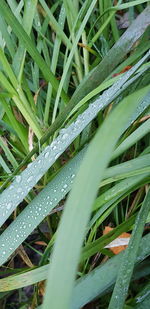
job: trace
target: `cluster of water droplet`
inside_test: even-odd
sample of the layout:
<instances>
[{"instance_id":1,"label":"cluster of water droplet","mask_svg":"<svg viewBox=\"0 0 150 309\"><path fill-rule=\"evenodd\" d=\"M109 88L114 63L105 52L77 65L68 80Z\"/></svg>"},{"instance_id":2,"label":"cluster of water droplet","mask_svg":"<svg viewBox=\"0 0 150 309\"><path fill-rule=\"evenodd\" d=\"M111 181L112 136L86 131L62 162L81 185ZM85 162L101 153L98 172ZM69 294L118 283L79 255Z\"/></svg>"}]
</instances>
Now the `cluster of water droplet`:
<instances>
[{"instance_id":1,"label":"cluster of water droplet","mask_svg":"<svg viewBox=\"0 0 150 309\"><path fill-rule=\"evenodd\" d=\"M87 148L85 148L61 170L61 172L50 182L20 214L16 219L3 233L0 237L0 241L2 244L2 248L5 249L1 252L0 261L1 266L14 251L30 234L37 226L50 212L70 190L80 163Z\"/></svg>"},{"instance_id":2,"label":"cluster of water droplet","mask_svg":"<svg viewBox=\"0 0 150 309\"><path fill-rule=\"evenodd\" d=\"M145 55L141 60L122 77L111 87L102 94L99 98L89 105L89 106L70 126L66 128L61 130L59 136L48 146L45 149L38 157L35 161L29 164L28 168L15 178L12 185L3 192L0 197L0 225L2 225L8 217L17 206L20 203L33 187L58 158L90 122L90 121L94 119L98 112L101 110L111 102L122 86L148 56L149 55Z\"/></svg>"}]
</instances>

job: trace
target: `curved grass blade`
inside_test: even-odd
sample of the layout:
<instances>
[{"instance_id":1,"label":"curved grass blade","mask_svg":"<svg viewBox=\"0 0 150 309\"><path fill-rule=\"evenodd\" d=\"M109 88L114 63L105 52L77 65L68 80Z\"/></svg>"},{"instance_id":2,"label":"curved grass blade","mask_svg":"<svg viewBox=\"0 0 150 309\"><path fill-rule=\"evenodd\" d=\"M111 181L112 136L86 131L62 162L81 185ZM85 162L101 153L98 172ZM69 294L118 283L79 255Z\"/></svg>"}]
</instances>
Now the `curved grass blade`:
<instances>
[{"instance_id":1,"label":"curved grass blade","mask_svg":"<svg viewBox=\"0 0 150 309\"><path fill-rule=\"evenodd\" d=\"M72 304L71 308L76 309L81 307L99 295L100 296L109 289L112 289L112 286L115 282L119 266L121 263L122 256L124 255L124 251L122 253L112 258L104 264L99 266L94 270L88 274L77 280L73 291ZM47 277L47 273L49 265L46 265L30 270L22 274L13 275L3 279L0 279L0 292L13 290L14 289L18 289L26 286L31 285L46 279ZM150 253L150 249L148 248L148 244L150 240L150 234L143 237L141 241L136 260L137 264L144 260ZM109 277L108 274L108 268L109 270ZM100 278L104 279L100 281Z\"/></svg>"},{"instance_id":2,"label":"curved grass blade","mask_svg":"<svg viewBox=\"0 0 150 309\"><path fill-rule=\"evenodd\" d=\"M135 262L142 235L145 222L147 217L150 210L150 190L149 190L140 210L136 220L135 224L129 244L126 250L122 260L114 290L110 301L109 307L108 308L110 309L115 308L122 309L127 295L128 289L132 274Z\"/></svg>"},{"instance_id":3,"label":"curved grass blade","mask_svg":"<svg viewBox=\"0 0 150 309\"><path fill-rule=\"evenodd\" d=\"M149 132L150 132L150 119L146 121L129 136L120 144L114 152L112 158L113 159L121 155L121 154L132 146L144 136Z\"/></svg>"},{"instance_id":4,"label":"curved grass blade","mask_svg":"<svg viewBox=\"0 0 150 309\"><path fill-rule=\"evenodd\" d=\"M83 149L80 153L65 166L59 173L46 187L42 192L38 194L35 198L21 213L11 225L1 234L0 239L0 246L4 248L4 253L0 258L0 264L3 264L9 257L17 248L31 233L36 227L49 213L65 196L70 190L72 186L73 180L76 174L86 149ZM96 209L104 204L109 200L115 198L112 196L116 195L117 197L123 195L124 191L130 188L135 188L135 185L141 181L146 175L134 178L123 181L123 183L117 184L114 191L114 187L108 191L108 196L104 193L101 197L96 199L93 207ZM146 164L145 159L149 160L149 156L145 155L143 159L145 165ZM111 174L111 168L107 169L105 174L109 175L109 169ZM93 224L94 217L90 224ZM139 163L135 162L138 167ZM118 166L118 167L120 171L120 167ZM7 241L7 246L5 245ZM21 192L21 188L19 191ZM129 164L129 162L126 163Z\"/></svg>"},{"instance_id":5,"label":"curved grass blade","mask_svg":"<svg viewBox=\"0 0 150 309\"><path fill-rule=\"evenodd\" d=\"M62 92L64 82L66 78L67 74L68 71L72 60L75 53L78 42L84 30L85 26L88 21L91 14L94 8L97 1L98 0L92 0L90 5L87 11L82 22L75 38L73 44L72 48L66 63L64 69L61 80L59 85L57 94L54 108L53 113L52 121L53 123L56 117L56 114L59 102L61 92Z\"/></svg>"},{"instance_id":6,"label":"curved grass blade","mask_svg":"<svg viewBox=\"0 0 150 309\"><path fill-rule=\"evenodd\" d=\"M9 257L18 247L32 232L37 226L50 212L65 196L70 190L72 186L73 181L81 162L87 148L85 148L67 164L63 167L59 173L31 202L17 217L7 228L0 236L0 247L3 248L2 252L0 256L0 265L6 262ZM19 186L17 194L22 194L22 188Z\"/></svg>"},{"instance_id":7,"label":"curved grass blade","mask_svg":"<svg viewBox=\"0 0 150 309\"><path fill-rule=\"evenodd\" d=\"M92 204L95 198L100 182L103 178L104 172L108 164L111 157L111 153L113 150L118 139L121 134L123 129L127 122L128 118L134 111L138 104L136 100L132 105L125 101L116 107L114 111L110 115L103 124L93 139L86 153L78 173L76 177L74 185L68 199L58 228L56 241L55 243L49 270L46 292L43 305L43 309L49 308L49 301L51 301L51 305L53 309L61 307L63 309L70 308L72 292L81 249L86 230L86 226L90 215ZM111 128L115 128L112 133ZM117 122L117 126L115 126L116 120ZM100 139L102 143L98 143ZM100 152L102 156L98 156Z\"/></svg>"},{"instance_id":8,"label":"curved grass blade","mask_svg":"<svg viewBox=\"0 0 150 309\"><path fill-rule=\"evenodd\" d=\"M146 29L150 24L150 6L148 6L136 19L127 30L121 37L113 47L107 54L97 67L90 72L84 79L81 83L76 92L74 96L76 95L78 97L78 101L82 98L88 93L99 85L115 68L122 60L131 48L136 41L140 38ZM80 97L81 95L81 90L82 92L82 97Z\"/></svg>"},{"instance_id":9,"label":"curved grass blade","mask_svg":"<svg viewBox=\"0 0 150 309\"><path fill-rule=\"evenodd\" d=\"M85 78L83 84L82 82L82 87L78 87L66 108L62 111L50 128L49 128L44 136L40 139L40 145L42 145L48 140L50 136L54 134L57 129L61 127L64 122L69 114L78 102L87 94L92 90L98 86L113 70L117 65L130 50L132 46L142 35L150 23L150 7L147 7L138 17L123 35L118 42L120 52L116 54L116 49L118 49L115 44L109 52L110 57L106 56L103 60L101 64L100 64L92 71L90 81L90 88L86 87L87 81L90 76ZM20 171L20 168L24 166L28 161L38 150L39 144L37 144L34 148L26 157L15 172L14 175ZM10 179L4 183L3 188L9 183ZM108 60L111 59L111 61Z\"/></svg>"},{"instance_id":10,"label":"curved grass blade","mask_svg":"<svg viewBox=\"0 0 150 309\"><path fill-rule=\"evenodd\" d=\"M120 179L126 178L144 173L148 173L147 174L150 172L150 168L149 164L150 160L150 154L146 154L148 155L139 156L139 157L128 161L111 167L106 170L104 174L104 179L107 178L106 180L103 180L103 185L110 183L114 181L118 181Z\"/></svg>"},{"instance_id":11,"label":"curved grass blade","mask_svg":"<svg viewBox=\"0 0 150 309\"><path fill-rule=\"evenodd\" d=\"M71 309L76 309L80 308L97 297L99 296L99 297L106 293L108 290L108 292L113 289L112 288L115 282L118 272L118 270L125 252L123 252L118 255L112 258L108 261L102 265L99 266L94 270L90 273L86 275L82 278L78 280L77 279L76 285L73 292L72 303ZM136 263L138 263L145 259L146 257L150 255L149 240L150 242L150 234L144 236L141 241L136 259ZM109 277L108 275L109 272Z\"/></svg>"},{"instance_id":12,"label":"curved grass blade","mask_svg":"<svg viewBox=\"0 0 150 309\"><path fill-rule=\"evenodd\" d=\"M32 41L16 18L12 13L8 6L7 5L4 0L1 0L0 3L0 11L3 16L9 25L12 27L13 31L20 40L24 45L25 47L37 64L42 72L45 79L52 84L53 88L57 91L58 90L59 82L58 81L50 70L40 54L39 54ZM64 91L62 90L61 94L62 98L65 102L68 102L68 97Z\"/></svg>"},{"instance_id":13,"label":"curved grass blade","mask_svg":"<svg viewBox=\"0 0 150 309\"><path fill-rule=\"evenodd\" d=\"M135 299L136 305L134 308L137 309L147 309L149 308L150 300L150 283L148 283L140 292L136 297Z\"/></svg>"},{"instance_id":14,"label":"curved grass blade","mask_svg":"<svg viewBox=\"0 0 150 309\"><path fill-rule=\"evenodd\" d=\"M91 104L89 106L85 112L78 116L77 120L71 124L68 128L61 130L60 135L52 142L50 146L47 146L45 150L41 153L35 161L15 179L12 186L8 188L1 194L0 199L0 213L1 211L0 220L0 225L2 225L12 212L28 193L49 168L65 150L71 143L82 131L89 123L90 121L94 119L98 112L110 103L120 92L120 89L123 85L125 88L125 83L129 78L149 56L149 51L139 62L122 77L111 87L107 90L97 99ZM23 187L22 195L15 194L19 185ZM137 106L143 95L143 89L138 92L139 96L137 102ZM145 87L145 91L147 92L147 87ZM11 203L9 202L11 197Z\"/></svg>"},{"instance_id":15,"label":"curved grass blade","mask_svg":"<svg viewBox=\"0 0 150 309\"><path fill-rule=\"evenodd\" d=\"M66 35L62 29L61 25L58 23L51 12L51 11L44 0L39 0L39 1L44 9L46 13L49 18L51 25L53 29L59 37L65 44L67 48L71 49L72 48L72 44L71 42Z\"/></svg>"},{"instance_id":16,"label":"curved grass blade","mask_svg":"<svg viewBox=\"0 0 150 309\"><path fill-rule=\"evenodd\" d=\"M31 30L32 28L34 16L36 11L37 1L38 0L29 0L24 2L24 11L22 25L27 34L30 35ZM18 80L21 84L21 81L24 65L26 53L26 50L22 42L20 42L17 50L15 56L13 60L13 64L12 64L16 75L18 78Z\"/></svg>"}]
</instances>

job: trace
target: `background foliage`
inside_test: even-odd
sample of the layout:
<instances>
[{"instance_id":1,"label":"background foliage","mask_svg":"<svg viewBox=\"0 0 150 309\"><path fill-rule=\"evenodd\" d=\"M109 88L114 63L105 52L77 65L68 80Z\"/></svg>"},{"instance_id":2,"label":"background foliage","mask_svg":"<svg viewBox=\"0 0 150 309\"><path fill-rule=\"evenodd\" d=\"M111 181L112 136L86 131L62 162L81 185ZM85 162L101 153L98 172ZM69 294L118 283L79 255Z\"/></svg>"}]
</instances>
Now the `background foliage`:
<instances>
[{"instance_id":1,"label":"background foliage","mask_svg":"<svg viewBox=\"0 0 150 309\"><path fill-rule=\"evenodd\" d=\"M0 218L1 229L0 234L0 304L1 308L28 308L54 309L101 308L136 309L149 308L150 296L149 276L150 272L149 262L150 246L149 224L150 220L150 193L149 189L150 169L150 81L150 45L149 41L150 9L148 0L123 1L103 0L48 1L42 0L0 0L0 169L1 173ZM106 227L112 228L109 233L103 235ZM114 251L114 247L118 248L119 255ZM126 250L122 251L124 245L128 245Z\"/></svg>"}]
</instances>

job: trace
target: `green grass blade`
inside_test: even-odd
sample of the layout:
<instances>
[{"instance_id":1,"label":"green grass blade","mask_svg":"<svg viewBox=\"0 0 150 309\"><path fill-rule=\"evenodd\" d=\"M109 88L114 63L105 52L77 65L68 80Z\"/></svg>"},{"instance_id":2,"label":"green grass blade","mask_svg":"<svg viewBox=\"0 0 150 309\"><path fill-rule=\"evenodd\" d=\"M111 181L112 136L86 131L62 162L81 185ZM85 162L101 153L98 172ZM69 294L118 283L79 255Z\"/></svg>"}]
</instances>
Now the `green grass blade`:
<instances>
[{"instance_id":1,"label":"green grass blade","mask_svg":"<svg viewBox=\"0 0 150 309\"><path fill-rule=\"evenodd\" d=\"M112 159L116 158L117 157L132 146L137 142L150 131L150 119L146 121L138 128L123 141L117 148L114 152Z\"/></svg>"},{"instance_id":2,"label":"green grass blade","mask_svg":"<svg viewBox=\"0 0 150 309\"><path fill-rule=\"evenodd\" d=\"M51 12L51 11L44 0L40 0L39 2L40 2L45 11L49 18L51 25L53 29L63 42L65 43L66 47L68 47L70 50L72 47L72 45L70 41L66 35L63 31L60 25L56 20Z\"/></svg>"},{"instance_id":3,"label":"green grass blade","mask_svg":"<svg viewBox=\"0 0 150 309\"><path fill-rule=\"evenodd\" d=\"M127 249L122 260L114 290L112 296L109 306L109 309L115 308L122 309L127 295L129 285L133 270L136 259L137 254L143 231L145 222L147 217L150 210L150 191L149 191L144 201L136 220L134 229L133 230L131 238Z\"/></svg>"},{"instance_id":4,"label":"green grass blade","mask_svg":"<svg viewBox=\"0 0 150 309\"><path fill-rule=\"evenodd\" d=\"M6 24L4 19L1 15L0 17L0 27L3 38L5 40L5 44L6 44L12 58L14 57L15 53L15 46L16 48L15 44L11 38L11 37L8 32L7 28L7 24Z\"/></svg>"},{"instance_id":5,"label":"green grass blade","mask_svg":"<svg viewBox=\"0 0 150 309\"><path fill-rule=\"evenodd\" d=\"M87 86L88 77L85 78L83 84L82 82L82 87L78 87L69 103L65 109L60 114L55 121L55 123L48 129L46 134L40 139L40 144L43 145L51 135L53 135L57 129L61 127L64 122L69 114L78 102L87 94L101 83L117 65L130 50L132 46L142 35L146 29L150 22L150 13L149 15L150 8L146 8L129 28L123 35L118 42L118 45L115 44L110 51L109 56L111 57L105 56L101 64L96 67L91 74L92 79L91 77L88 87ZM31 157L38 151L38 143L22 163L17 170L14 175L19 172L20 168L26 164ZM115 53L119 46L119 52ZM4 186L8 183L9 181L4 183Z\"/></svg>"},{"instance_id":6,"label":"green grass blade","mask_svg":"<svg viewBox=\"0 0 150 309\"><path fill-rule=\"evenodd\" d=\"M37 4L37 0L29 0L25 2L23 19L22 24L24 29L27 33L29 36L31 31L34 17L36 9ZM24 46L21 41L21 43L19 45L14 58L13 61L13 66L15 73L18 78L18 80L21 84L21 81L24 65L26 53L26 50Z\"/></svg>"},{"instance_id":7,"label":"green grass blade","mask_svg":"<svg viewBox=\"0 0 150 309\"><path fill-rule=\"evenodd\" d=\"M9 187L2 193L0 197L0 208L2 214L0 220L0 224L3 224L8 217L16 207L23 199L37 182L43 175L47 170L56 160L71 143L78 135L97 114L102 108L112 101L115 96L118 95L120 88L125 82L146 58L149 54L148 52L135 66L118 81L111 87L102 94L95 102L91 104L85 112L77 118L77 120L73 123L66 129L64 129L53 143L44 150L38 157L30 166L31 167L22 172L22 174L16 178L16 179L13 183L13 187L11 190L12 201L11 206L8 211L7 207L6 209L2 208L5 200L5 205L9 204L8 196L10 191ZM139 102L145 93L147 93L149 86L141 89L134 94L134 97ZM16 200L16 190L19 185L23 186L24 189L21 196L17 195L18 197ZM130 101L132 97L132 95L128 97L129 104L131 105ZM39 169L35 169L36 166L39 166L39 164L43 166ZM45 160L46 157L49 160ZM20 178L20 181L16 180Z\"/></svg>"},{"instance_id":8,"label":"green grass blade","mask_svg":"<svg viewBox=\"0 0 150 309\"><path fill-rule=\"evenodd\" d=\"M52 58L51 65L51 69L54 74L55 74L58 60L58 57L60 52L61 38L57 34L54 45ZM49 83L47 92L46 103L44 115L44 122L47 123L48 123L49 115L49 111L52 95L52 87L50 83ZM61 28L64 28L64 25L66 17L65 10L64 6L62 6L59 16L58 24L62 25L61 26Z\"/></svg>"},{"instance_id":9,"label":"green grass blade","mask_svg":"<svg viewBox=\"0 0 150 309\"><path fill-rule=\"evenodd\" d=\"M125 253L123 251L122 253L112 258L108 261L102 265L101 265L94 270L93 271L77 281L76 285L73 292L72 303L71 309L75 309L80 308L97 297L102 295L106 293L106 291L110 291L115 282L117 275L120 264L121 266L121 261ZM149 243L150 239L150 234L142 238L136 259L136 263L138 263L145 259L148 255L150 255ZM109 277L108 275L109 272Z\"/></svg>"},{"instance_id":10,"label":"green grass blade","mask_svg":"<svg viewBox=\"0 0 150 309\"><path fill-rule=\"evenodd\" d=\"M78 101L81 99L92 90L98 86L105 79L122 60L131 48L136 41L140 38L150 23L150 6L148 6L137 18L117 42L110 50L97 67L90 72L84 79L79 86L74 95L74 99L76 96Z\"/></svg>"},{"instance_id":11,"label":"green grass blade","mask_svg":"<svg viewBox=\"0 0 150 309\"><path fill-rule=\"evenodd\" d=\"M75 38L73 44L72 48L66 63L64 69L63 73L59 86L55 102L55 106L54 106L52 122L55 120L58 106L61 92L62 92L63 85L66 78L67 74L68 71L73 57L79 40L84 30L85 26L88 21L89 17L91 14L95 6L97 0L92 0L92 1L86 14L82 22Z\"/></svg>"},{"instance_id":12,"label":"green grass blade","mask_svg":"<svg viewBox=\"0 0 150 309\"><path fill-rule=\"evenodd\" d=\"M3 151L4 151L6 156L12 165L14 169L17 168L18 164L15 158L9 149L9 147L5 143L1 136L0 137L0 147L2 147Z\"/></svg>"},{"instance_id":13,"label":"green grass blade","mask_svg":"<svg viewBox=\"0 0 150 309\"><path fill-rule=\"evenodd\" d=\"M12 127L15 131L19 138L21 142L24 146L26 150L27 152L28 150L27 133L27 130L18 122L14 116L14 115L8 102L8 101L5 100L5 98L2 98L0 95L0 102L1 102L8 117L10 121Z\"/></svg>"},{"instance_id":14,"label":"green grass blade","mask_svg":"<svg viewBox=\"0 0 150 309\"><path fill-rule=\"evenodd\" d=\"M0 3L0 10L7 22L12 28L14 32L16 35L24 45L25 47L37 64L42 72L44 77L45 77L46 81L51 82L51 83L53 87L57 92L59 84L59 82L58 81L50 70L47 66L47 65L41 56L38 52L34 45L32 41L16 18L12 13L9 8L6 4L4 0L1 0ZM61 94L63 100L68 102L68 97L63 90Z\"/></svg>"},{"instance_id":15,"label":"green grass blade","mask_svg":"<svg viewBox=\"0 0 150 309\"><path fill-rule=\"evenodd\" d=\"M0 156L0 164L6 173L11 174L11 170L10 169L5 162L1 155Z\"/></svg>"},{"instance_id":16,"label":"green grass blade","mask_svg":"<svg viewBox=\"0 0 150 309\"><path fill-rule=\"evenodd\" d=\"M82 131L97 114L101 110L113 100L117 96L120 89L125 83L129 78L149 56L149 51L135 66L122 77L111 87L107 90L95 101L91 104L85 112L80 115L74 123L73 123L66 129L61 130L60 135L53 141L51 145L46 147L46 148L30 166L30 168L28 168L19 175L15 180L12 187L7 189L1 194L0 199L0 214L1 212L0 221L1 226L12 212L28 193L49 168L65 150L71 143ZM21 186L25 189L22 191L22 195L17 195L16 199L16 187ZM9 198L11 197L11 208L4 207L4 205L10 204ZM137 100L137 107L141 96L139 95L139 100ZM40 165L40 169L35 167Z\"/></svg>"},{"instance_id":17,"label":"green grass blade","mask_svg":"<svg viewBox=\"0 0 150 309\"><path fill-rule=\"evenodd\" d=\"M78 135L89 123L90 121L94 119L98 112L103 109L114 99L128 86L132 83L132 77L129 81L129 79L140 66L149 56L149 51L138 63L123 76L111 87L107 90L94 101L94 103L90 104L86 111L80 115L78 117L75 122L74 122L63 132L68 134L63 134L64 136L68 136L68 139L64 138L64 142L62 139L61 133L58 138L53 142L59 145L54 148L50 145L48 149L39 156L37 160L44 157L46 151L51 157L48 161L43 163L43 170L39 175L38 169L36 172L33 167L34 180L31 184L32 186L28 186L26 182L29 176L28 172L24 171L22 174L25 182L24 187L25 185L26 189L22 198L29 192L32 187L40 178L44 173L55 161L70 144ZM13 207L15 207L19 204L20 200L15 202ZM146 91L150 88L144 87L146 88L142 89L142 96L144 93L144 89ZM139 96L138 101L141 101L141 93L139 89ZM31 169L30 174L33 174ZM6 194L6 190L4 194ZM5 220L4 218L3 216L3 220ZM12 193L13 195L13 190Z\"/></svg>"},{"instance_id":18,"label":"green grass blade","mask_svg":"<svg viewBox=\"0 0 150 309\"><path fill-rule=\"evenodd\" d=\"M99 295L101 296L108 289L106 288L112 289L112 286L115 282L118 270L118 267L121 263L122 256L124 255L124 252L114 257L108 261L104 264L98 267L93 271L87 275L83 276L82 278L77 280L73 292L72 304L71 308L74 309L81 307ZM8 291L19 288L34 284L47 278L48 264L26 272L25 273L12 276L2 279L0 279L0 291ZM142 238L136 261L138 263L145 259L150 253L150 251L147 245L150 240L150 235L147 235ZM110 273L110 276L108 276L108 268ZM100 281L100 278L104 279Z\"/></svg>"},{"instance_id":19,"label":"green grass blade","mask_svg":"<svg viewBox=\"0 0 150 309\"><path fill-rule=\"evenodd\" d=\"M53 309L61 307L63 309L70 308L71 298L74 282L82 244L85 234L86 226L90 216L91 208L97 192L99 184L103 177L106 168L110 159L112 151L128 119L132 114L137 106L137 101L132 103L132 105L125 101L116 108L106 120L98 131L91 143L86 153L73 187L66 204L60 224L58 229L56 242L55 244L49 271L47 287L43 305L43 309L49 308L49 302L51 299L51 305ZM113 133L111 135L111 128L114 127ZM115 126L116 120L117 122L117 126ZM101 143L97 142L101 139ZM102 156L98 156L100 152ZM61 255L61 261L60 258L60 253Z\"/></svg>"},{"instance_id":20,"label":"green grass blade","mask_svg":"<svg viewBox=\"0 0 150 309\"><path fill-rule=\"evenodd\" d=\"M0 247L4 248L3 252L0 257L0 265L6 262L9 257L18 247L32 232L37 226L50 212L65 196L70 190L72 186L73 181L81 162L86 150L84 149L76 156L67 164L66 164L50 183L47 185L17 217L15 221L11 223L7 229L0 235ZM20 186L17 190L17 195L22 195L23 190Z\"/></svg>"}]
</instances>

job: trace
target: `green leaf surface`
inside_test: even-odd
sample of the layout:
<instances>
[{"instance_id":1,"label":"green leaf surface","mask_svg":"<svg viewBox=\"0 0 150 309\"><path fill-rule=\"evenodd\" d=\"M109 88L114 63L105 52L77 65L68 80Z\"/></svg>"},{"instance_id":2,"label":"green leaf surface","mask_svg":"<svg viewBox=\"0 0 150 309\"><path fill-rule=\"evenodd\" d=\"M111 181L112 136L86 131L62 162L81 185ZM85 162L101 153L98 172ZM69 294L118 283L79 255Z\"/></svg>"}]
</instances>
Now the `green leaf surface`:
<instances>
[{"instance_id":1,"label":"green leaf surface","mask_svg":"<svg viewBox=\"0 0 150 309\"><path fill-rule=\"evenodd\" d=\"M135 224L130 241L124 256L121 262L121 264L117 278L114 290L109 305L109 309L116 307L120 309L122 308L125 301L125 299L127 295L129 285L131 278L139 247L146 219L150 210L150 190L147 194L142 206L137 217Z\"/></svg>"},{"instance_id":2,"label":"green leaf surface","mask_svg":"<svg viewBox=\"0 0 150 309\"><path fill-rule=\"evenodd\" d=\"M45 309L49 308L49 300L51 300L51 304L54 309L60 307L64 309L70 308L71 298L75 277L83 240L84 239L86 226L90 216L91 208L97 192L99 184L103 177L105 169L106 168L111 157L111 154L127 120L134 111L138 104L136 100L132 105L125 101L124 101L114 110L101 127L92 141L87 151L78 173L72 190L67 201L60 224L58 230L51 263L48 276L48 281L43 307ZM111 128L114 127L113 133L111 135ZM117 126L115 126L116 120L117 122ZM102 143L98 143L100 139ZM64 280L66 283L64 286Z\"/></svg>"}]
</instances>

